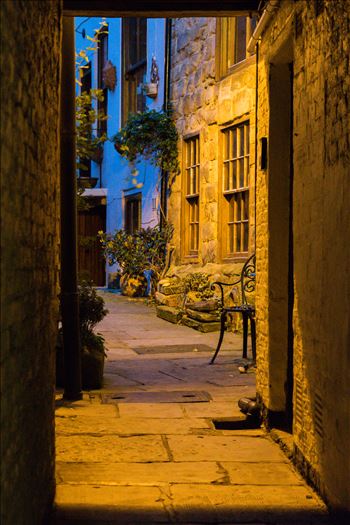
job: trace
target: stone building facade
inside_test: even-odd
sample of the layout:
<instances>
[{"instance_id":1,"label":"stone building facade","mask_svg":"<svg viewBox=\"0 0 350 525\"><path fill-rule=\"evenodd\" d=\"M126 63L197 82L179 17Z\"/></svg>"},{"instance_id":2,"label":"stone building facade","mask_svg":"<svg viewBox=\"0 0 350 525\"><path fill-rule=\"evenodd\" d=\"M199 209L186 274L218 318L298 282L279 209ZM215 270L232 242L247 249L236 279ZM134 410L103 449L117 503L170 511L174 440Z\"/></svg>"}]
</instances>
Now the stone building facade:
<instances>
[{"instance_id":1,"label":"stone building facade","mask_svg":"<svg viewBox=\"0 0 350 525\"><path fill-rule=\"evenodd\" d=\"M1 1L1 220L2 224L1 245L1 523L25 525L42 523L44 515L51 507L54 495L54 362L58 312L59 206L59 86L61 6L59 1L23 1Z\"/></svg>"},{"instance_id":2,"label":"stone building facade","mask_svg":"<svg viewBox=\"0 0 350 525\"><path fill-rule=\"evenodd\" d=\"M203 271L210 274L231 273L239 268L250 253L254 251L255 240L254 183L255 162L254 155L255 127L255 56L246 54L247 28L251 21L242 16L244 34L240 56L231 42L227 43L228 21L235 18L221 20L212 18L183 18L174 20L172 30L171 97L175 120L179 135L179 149L181 172L170 187L168 219L175 227L173 242L175 249L172 261L173 271L181 273Z\"/></svg>"},{"instance_id":3,"label":"stone building facade","mask_svg":"<svg viewBox=\"0 0 350 525\"><path fill-rule=\"evenodd\" d=\"M292 455L296 463L335 511L346 516L349 512L349 398L347 386L350 380L348 359L349 337L349 279L342 269L349 259L349 223L348 216L349 186L347 179L349 171L349 50L348 43L350 2L332 1L281 0L268 2L257 48L258 66L256 71L254 55L246 58L222 74L220 57L223 53L219 24L215 18L176 19L173 23L172 60L172 99L179 136L181 174L170 187L169 219L175 226L174 244L175 248L171 271L178 274L202 271L213 275L234 273L249 253L256 251L257 259L256 309L257 313L257 391L267 426L287 430L293 437ZM238 159L233 155L229 160L225 150L225 130L249 121L249 238L247 251L229 254L227 247L229 232L226 208L230 195L225 189L225 161Z\"/></svg>"},{"instance_id":4,"label":"stone building facade","mask_svg":"<svg viewBox=\"0 0 350 525\"><path fill-rule=\"evenodd\" d=\"M347 265L349 260L349 151L350 141L349 118L350 83L349 58L350 3L331 0L309 2L275 1L271 20L263 29L259 52L258 85L258 145L264 137L268 144L268 163L266 169L257 166L257 232L256 236L257 276L256 304L257 310L257 390L270 426L289 428L293 435L293 458L338 513L348 514L350 509L349 426L349 306L350 295Z\"/></svg>"}]
</instances>

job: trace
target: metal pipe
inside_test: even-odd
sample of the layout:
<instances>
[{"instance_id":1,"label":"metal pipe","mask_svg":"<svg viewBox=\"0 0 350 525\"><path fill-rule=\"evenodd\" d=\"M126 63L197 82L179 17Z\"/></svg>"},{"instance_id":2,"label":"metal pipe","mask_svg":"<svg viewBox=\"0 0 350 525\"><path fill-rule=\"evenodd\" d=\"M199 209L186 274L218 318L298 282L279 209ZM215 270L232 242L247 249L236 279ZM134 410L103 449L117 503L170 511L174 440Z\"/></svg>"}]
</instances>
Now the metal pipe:
<instances>
[{"instance_id":1,"label":"metal pipe","mask_svg":"<svg viewBox=\"0 0 350 525\"><path fill-rule=\"evenodd\" d=\"M165 44L165 61L164 84L164 92L163 109L167 114L169 105L170 95L170 89L171 81L170 77L171 61L171 44L172 22L171 18L167 18L166 21ZM169 176L168 172L162 170L161 175L161 188L160 205L161 209L160 220L160 229L162 229L166 223L167 215L167 202L168 180Z\"/></svg>"},{"instance_id":2,"label":"metal pipe","mask_svg":"<svg viewBox=\"0 0 350 525\"><path fill-rule=\"evenodd\" d=\"M74 29L74 18L63 17L63 31L61 61L60 121L61 131L60 153L61 157L60 173L61 227L61 306L64 358L64 398L68 400L77 400L82 398L81 386L81 362L79 320L79 308L77 284L77 214L76 197L77 193L76 170L76 133L75 110L75 52Z\"/></svg>"},{"instance_id":3,"label":"metal pipe","mask_svg":"<svg viewBox=\"0 0 350 525\"><path fill-rule=\"evenodd\" d=\"M254 250L256 253L256 224L257 192L257 184L258 162L258 113L259 93L258 89L259 57L259 44L260 43L256 42L256 60L255 83L255 152L255 156L254 163L255 161L254 180Z\"/></svg>"},{"instance_id":4,"label":"metal pipe","mask_svg":"<svg viewBox=\"0 0 350 525\"><path fill-rule=\"evenodd\" d=\"M269 0L257 25L248 43L247 52L250 54L254 52L254 49L263 31L269 22L278 6L280 0Z\"/></svg>"}]
</instances>

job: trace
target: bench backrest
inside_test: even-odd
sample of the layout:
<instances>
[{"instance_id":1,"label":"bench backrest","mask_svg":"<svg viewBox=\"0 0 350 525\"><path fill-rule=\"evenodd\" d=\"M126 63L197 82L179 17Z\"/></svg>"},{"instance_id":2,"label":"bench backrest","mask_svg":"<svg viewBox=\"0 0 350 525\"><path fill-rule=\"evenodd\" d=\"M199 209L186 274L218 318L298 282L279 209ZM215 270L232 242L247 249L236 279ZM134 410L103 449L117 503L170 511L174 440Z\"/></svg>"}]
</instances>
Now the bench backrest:
<instances>
[{"instance_id":1,"label":"bench backrest","mask_svg":"<svg viewBox=\"0 0 350 525\"><path fill-rule=\"evenodd\" d=\"M255 291L256 269L256 257L254 253L252 256L248 258L243 267L241 273L240 279L236 284L240 284L241 292L242 304L247 304L247 299L246 294L248 294Z\"/></svg>"}]
</instances>

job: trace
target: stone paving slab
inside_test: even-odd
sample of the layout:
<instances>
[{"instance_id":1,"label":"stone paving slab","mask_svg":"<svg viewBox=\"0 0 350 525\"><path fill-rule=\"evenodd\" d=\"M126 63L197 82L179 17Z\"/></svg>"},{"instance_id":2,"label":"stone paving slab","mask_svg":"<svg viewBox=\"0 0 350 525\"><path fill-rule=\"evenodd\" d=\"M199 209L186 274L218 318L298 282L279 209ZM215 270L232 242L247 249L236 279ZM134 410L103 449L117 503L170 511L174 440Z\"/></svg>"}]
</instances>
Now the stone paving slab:
<instances>
[{"instance_id":1,"label":"stone paving slab","mask_svg":"<svg viewBox=\"0 0 350 525\"><path fill-rule=\"evenodd\" d=\"M203 418L145 418L125 417L115 418L95 417L92 422L91 417L79 416L58 416L56 419L56 430L60 435L64 435L90 433L108 435L138 435L147 434L145 435L162 434L185 435L192 432L193 430L202 428L207 429L211 428L209 422Z\"/></svg>"},{"instance_id":2,"label":"stone paving slab","mask_svg":"<svg viewBox=\"0 0 350 525\"><path fill-rule=\"evenodd\" d=\"M259 520L268 523L273 523L290 520L299 525L309 520L316 525L327 522L328 517L326 507L308 487L302 486L251 486L247 485L243 486L193 485L171 485L170 493L175 513L178 523L221 523L250 522Z\"/></svg>"},{"instance_id":3,"label":"stone paving slab","mask_svg":"<svg viewBox=\"0 0 350 525\"><path fill-rule=\"evenodd\" d=\"M209 435L205 436L168 436L167 439L174 461L236 461L251 462L264 461L268 457L270 462L287 462L286 458L280 450L275 444L266 438L261 437Z\"/></svg>"},{"instance_id":4,"label":"stone paving slab","mask_svg":"<svg viewBox=\"0 0 350 525\"><path fill-rule=\"evenodd\" d=\"M238 367L242 362L242 336L226 332L223 347L230 352L221 352L213 366L208 365L211 353L202 353L138 355L131 349L146 345L201 344L216 347L218 334L202 334L187 327L172 325L156 317L153 308L146 307L143 300L131 300L105 293L109 314L97 328L111 345L105 369L105 386L103 390L86 393L82 401L57 408L57 494L58 516L53 525L141 525L162 523L242 525L320 525L327 522L324 506L296 473L278 446L269 439L263 429L215 430L212 419L244 418L237 405L239 398L255 396L255 373L239 374ZM133 403L101 404L101 393L172 391L205 390L211 395L213 401L202 403Z\"/></svg>"},{"instance_id":5,"label":"stone paving slab","mask_svg":"<svg viewBox=\"0 0 350 525\"><path fill-rule=\"evenodd\" d=\"M118 406L119 412L121 417L128 416L136 418L142 417L147 418L180 418L184 416L183 410L179 404L167 403L163 403L159 404L155 403L119 403Z\"/></svg>"},{"instance_id":6,"label":"stone paving slab","mask_svg":"<svg viewBox=\"0 0 350 525\"><path fill-rule=\"evenodd\" d=\"M237 404L237 403L228 402L224 401L218 401L199 405L195 404L183 404L182 406L184 411L187 416L192 418L201 417L201 418L206 417L210 418L221 417L229 417L240 416L244 417Z\"/></svg>"},{"instance_id":7,"label":"stone paving slab","mask_svg":"<svg viewBox=\"0 0 350 525\"><path fill-rule=\"evenodd\" d=\"M226 475L222 468L215 462L199 462L195 463L191 462L167 463L163 462L143 463L74 463L58 462L56 470L57 478L57 483L64 483L102 485L123 485L146 486L158 486L179 483L221 483Z\"/></svg>"},{"instance_id":8,"label":"stone paving slab","mask_svg":"<svg viewBox=\"0 0 350 525\"><path fill-rule=\"evenodd\" d=\"M221 461L220 464L226 472L229 480L229 484L250 485L304 485L304 482L299 474L291 468L291 465L287 463L279 463L261 462L255 463L251 462L247 463Z\"/></svg>"},{"instance_id":9,"label":"stone paving slab","mask_svg":"<svg viewBox=\"0 0 350 525\"><path fill-rule=\"evenodd\" d=\"M71 520L84 520L84 525L88 519L93 522L97 518L99 521L104 520L116 520L115 523L122 524L127 523L131 525L151 523L168 523L169 517L163 505L164 497L158 487L107 486L103 487L86 485L58 485L56 493L56 505L57 509L56 514L58 520L63 520L68 517Z\"/></svg>"},{"instance_id":10,"label":"stone paving slab","mask_svg":"<svg viewBox=\"0 0 350 525\"><path fill-rule=\"evenodd\" d=\"M86 434L65 436L58 434L56 438L56 457L58 461L75 462L138 462L169 461L169 457L162 440L161 436L140 436L124 437L105 435L95 436Z\"/></svg>"},{"instance_id":11,"label":"stone paving slab","mask_svg":"<svg viewBox=\"0 0 350 525\"><path fill-rule=\"evenodd\" d=\"M73 404L62 406L56 409L56 416L62 417L64 416L71 417L80 415L84 415L84 417L108 417L112 418L118 416L118 409L116 405L105 405L94 403L90 401L83 406Z\"/></svg>"}]
</instances>

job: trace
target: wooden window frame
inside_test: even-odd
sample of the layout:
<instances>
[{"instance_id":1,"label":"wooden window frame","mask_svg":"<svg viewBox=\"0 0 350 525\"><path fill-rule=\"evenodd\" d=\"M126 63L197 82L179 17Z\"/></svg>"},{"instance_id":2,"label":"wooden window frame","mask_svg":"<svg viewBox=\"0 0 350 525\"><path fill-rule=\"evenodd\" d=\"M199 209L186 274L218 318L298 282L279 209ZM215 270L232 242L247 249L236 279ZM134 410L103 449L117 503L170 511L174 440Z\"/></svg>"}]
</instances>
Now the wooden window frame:
<instances>
[{"instance_id":1,"label":"wooden window frame","mask_svg":"<svg viewBox=\"0 0 350 525\"><path fill-rule=\"evenodd\" d=\"M97 101L98 111L103 111L104 115L107 116L108 106L108 90L105 86L103 80L103 71L106 65L108 58L108 26L104 25L97 33L98 39L97 62L97 83L98 89L103 89L103 101ZM97 133L99 137L103 134L107 134L107 119L98 119Z\"/></svg>"},{"instance_id":2,"label":"wooden window frame","mask_svg":"<svg viewBox=\"0 0 350 525\"><path fill-rule=\"evenodd\" d=\"M238 123L225 128L221 130L220 178L221 197L220 214L221 236L221 255L223 261L242 260L248 256L250 243L250 179L250 121L246 119Z\"/></svg>"},{"instance_id":3,"label":"wooden window frame","mask_svg":"<svg viewBox=\"0 0 350 525\"><path fill-rule=\"evenodd\" d=\"M254 30L256 22L256 17L244 17L225 17L217 18L216 38L217 44L216 46L217 80L223 78L236 70L238 65L244 63L244 61L255 53L249 54L247 50L248 43ZM237 55L238 49L238 44L239 32L237 28L240 20L245 18L245 30L246 34L245 43L245 52L244 57L239 59ZM233 41L233 45L229 44Z\"/></svg>"},{"instance_id":4,"label":"wooden window frame","mask_svg":"<svg viewBox=\"0 0 350 525\"><path fill-rule=\"evenodd\" d=\"M182 223L183 239L183 257L186 259L197 259L199 251L200 221L200 133L194 133L183 138L183 219Z\"/></svg>"},{"instance_id":5,"label":"wooden window frame","mask_svg":"<svg viewBox=\"0 0 350 525\"><path fill-rule=\"evenodd\" d=\"M139 17L124 18L122 22L122 67L123 71L122 80L122 122L125 123L130 113L137 113L146 109L146 95L141 87L142 93L138 95L137 90L142 86L147 71L147 19ZM130 55L129 50L131 45L130 24L131 19L136 21L136 45L137 49L136 54L136 60L132 63L130 60ZM146 43L144 53L142 53L142 31L146 30L144 37ZM146 24L142 30L141 23Z\"/></svg>"},{"instance_id":6,"label":"wooden window frame","mask_svg":"<svg viewBox=\"0 0 350 525\"><path fill-rule=\"evenodd\" d=\"M142 193L140 192L124 196L124 229L130 234L134 233L139 230L142 226ZM128 208L133 206L137 204L137 227L133 223L134 215L132 211L130 217L129 213Z\"/></svg>"}]
</instances>

